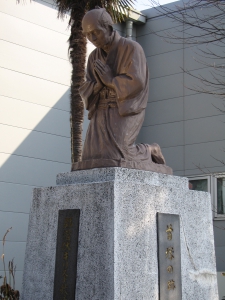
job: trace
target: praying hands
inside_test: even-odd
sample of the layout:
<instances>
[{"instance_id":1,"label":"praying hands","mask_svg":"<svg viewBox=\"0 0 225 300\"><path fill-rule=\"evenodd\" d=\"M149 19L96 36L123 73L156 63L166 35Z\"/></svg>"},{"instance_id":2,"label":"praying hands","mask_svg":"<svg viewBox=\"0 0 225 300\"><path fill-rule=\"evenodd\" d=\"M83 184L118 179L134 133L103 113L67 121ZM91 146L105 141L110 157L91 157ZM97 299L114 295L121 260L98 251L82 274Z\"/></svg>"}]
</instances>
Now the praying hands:
<instances>
[{"instance_id":1,"label":"praying hands","mask_svg":"<svg viewBox=\"0 0 225 300\"><path fill-rule=\"evenodd\" d=\"M112 82L113 78L113 74L112 71L109 66L101 62L101 60L97 59L94 64L94 68L103 84L111 88L113 88Z\"/></svg>"}]
</instances>

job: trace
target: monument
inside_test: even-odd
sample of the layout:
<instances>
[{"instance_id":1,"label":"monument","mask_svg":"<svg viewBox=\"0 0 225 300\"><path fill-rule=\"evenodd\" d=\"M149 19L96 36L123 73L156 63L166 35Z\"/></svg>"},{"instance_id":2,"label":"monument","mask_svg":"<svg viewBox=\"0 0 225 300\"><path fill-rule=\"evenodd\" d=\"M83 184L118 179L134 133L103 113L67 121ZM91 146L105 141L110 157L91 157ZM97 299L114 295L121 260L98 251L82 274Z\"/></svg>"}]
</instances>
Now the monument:
<instances>
[{"instance_id":1,"label":"monument","mask_svg":"<svg viewBox=\"0 0 225 300\"><path fill-rule=\"evenodd\" d=\"M165 165L165 160L158 145L135 144L135 140L142 124L148 95L148 71L143 51L137 43L121 37L113 31L111 18L104 9L97 8L86 14L82 23L85 36L98 47L91 53L88 64L86 80L80 91L86 107L89 111L90 122L84 146L82 161L72 165L73 172L57 174L57 187L34 188L29 224L24 270L22 300L150 300L198 300L203 299L218 300L212 219L210 194L203 192L189 191L187 178L172 176L172 169Z\"/></svg>"},{"instance_id":2,"label":"monument","mask_svg":"<svg viewBox=\"0 0 225 300\"><path fill-rule=\"evenodd\" d=\"M98 167L122 167L153 171L168 174L172 174L172 169L165 165L165 160L161 152L159 145L155 144L150 145L144 144L134 144L143 122L148 99L149 83L149 74L145 56L143 51L140 45L134 41L121 37L118 32L114 31L112 26L113 22L109 14L103 9L99 9L90 10L83 19L82 23L83 31L89 40L97 47L89 56L87 68L86 81L80 89L80 93L89 112L88 116L90 122L83 149L82 161L72 165L72 170L88 169Z\"/></svg>"}]
</instances>

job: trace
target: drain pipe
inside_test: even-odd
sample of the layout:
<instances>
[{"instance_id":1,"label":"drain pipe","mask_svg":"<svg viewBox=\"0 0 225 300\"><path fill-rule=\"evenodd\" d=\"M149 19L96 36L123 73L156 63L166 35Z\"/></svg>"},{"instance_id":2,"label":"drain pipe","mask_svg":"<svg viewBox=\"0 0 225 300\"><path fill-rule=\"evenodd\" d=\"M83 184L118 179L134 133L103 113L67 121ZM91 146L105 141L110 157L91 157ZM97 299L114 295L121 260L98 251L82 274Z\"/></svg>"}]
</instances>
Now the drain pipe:
<instances>
[{"instance_id":1,"label":"drain pipe","mask_svg":"<svg viewBox=\"0 0 225 300\"><path fill-rule=\"evenodd\" d=\"M133 21L129 20L126 20L126 38L132 40L133 28Z\"/></svg>"},{"instance_id":2,"label":"drain pipe","mask_svg":"<svg viewBox=\"0 0 225 300\"><path fill-rule=\"evenodd\" d=\"M126 38L132 40L133 34L133 25L135 22L135 25L144 24L146 23L146 19L147 19L145 15L144 15L140 12L134 9L129 8L128 13L126 21ZM135 37L134 38L135 40Z\"/></svg>"}]
</instances>

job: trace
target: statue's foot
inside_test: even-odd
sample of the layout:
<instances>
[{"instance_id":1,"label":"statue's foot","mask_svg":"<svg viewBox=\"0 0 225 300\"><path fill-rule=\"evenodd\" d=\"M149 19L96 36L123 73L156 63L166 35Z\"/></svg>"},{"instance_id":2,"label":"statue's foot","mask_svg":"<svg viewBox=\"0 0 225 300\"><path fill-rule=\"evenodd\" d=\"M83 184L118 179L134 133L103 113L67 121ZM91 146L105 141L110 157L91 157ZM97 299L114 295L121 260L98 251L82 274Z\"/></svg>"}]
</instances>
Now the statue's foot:
<instances>
[{"instance_id":1,"label":"statue's foot","mask_svg":"<svg viewBox=\"0 0 225 300\"><path fill-rule=\"evenodd\" d=\"M161 150L160 146L156 143L154 143L150 145L149 146L151 153L152 160L154 163L161 164L166 164L165 158L164 157L161 151Z\"/></svg>"}]
</instances>

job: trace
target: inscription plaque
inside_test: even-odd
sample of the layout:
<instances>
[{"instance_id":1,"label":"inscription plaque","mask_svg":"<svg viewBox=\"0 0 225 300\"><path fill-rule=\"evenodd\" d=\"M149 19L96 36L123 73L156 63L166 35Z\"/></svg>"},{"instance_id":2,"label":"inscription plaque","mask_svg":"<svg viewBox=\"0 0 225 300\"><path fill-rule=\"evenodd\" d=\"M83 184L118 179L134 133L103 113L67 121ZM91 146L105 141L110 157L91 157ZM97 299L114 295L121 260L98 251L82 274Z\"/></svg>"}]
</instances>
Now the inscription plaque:
<instances>
[{"instance_id":1,"label":"inscription plaque","mask_svg":"<svg viewBox=\"0 0 225 300\"><path fill-rule=\"evenodd\" d=\"M77 271L77 257L78 245L79 225L80 209L69 209L67 210L59 210L58 221L57 239L56 252L55 273L54 284L54 291L53 300L74 300L75 298L76 279Z\"/></svg>"},{"instance_id":2,"label":"inscription plaque","mask_svg":"<svg viewBox=\"0 0 225 300\"><path fill-rule=\"evenodd\" d=\"M157 213L157 225L158 247L158 259L159 281L159 300L182 300L181 272L181 261L180 238L180 222L179 215L169 214Z\"/></svg>"}]
</instances>

